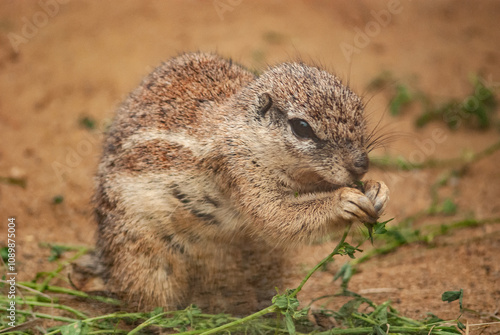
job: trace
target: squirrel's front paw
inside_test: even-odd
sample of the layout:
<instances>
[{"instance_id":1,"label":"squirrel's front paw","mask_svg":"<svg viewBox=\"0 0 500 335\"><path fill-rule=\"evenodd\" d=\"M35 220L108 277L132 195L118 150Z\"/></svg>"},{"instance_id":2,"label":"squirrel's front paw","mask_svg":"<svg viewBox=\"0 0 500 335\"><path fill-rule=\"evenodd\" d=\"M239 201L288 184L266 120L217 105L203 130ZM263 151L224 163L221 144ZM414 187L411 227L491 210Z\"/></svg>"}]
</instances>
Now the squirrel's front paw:
<instances>
[{"instance_id":1,"label":"squirrel's front paw","mask_svg":"<svg viewBox=\"0 0 500 335\"><path fill-rule=\"evenodd\" d=\"M364 194L357 189L353 188L345 187L339 190L340 192L339 213L343 220L350 222L359 221L365 223L375 223L378 217L378 214L371 200Z\"/></svg>"},{"instance_id":2,"label":"squirrel's front paw","mask_svg":"<svg viewBox=\"0 0 500 335\"><path fill-rule=\"evenodd\" d=\"M377 218L381 216L384 211L389 199L389 190L384 182L370 180L364 183L364 191L365 195L369 198L375 209L377 213Z\"/></svg>"}]
</instances>

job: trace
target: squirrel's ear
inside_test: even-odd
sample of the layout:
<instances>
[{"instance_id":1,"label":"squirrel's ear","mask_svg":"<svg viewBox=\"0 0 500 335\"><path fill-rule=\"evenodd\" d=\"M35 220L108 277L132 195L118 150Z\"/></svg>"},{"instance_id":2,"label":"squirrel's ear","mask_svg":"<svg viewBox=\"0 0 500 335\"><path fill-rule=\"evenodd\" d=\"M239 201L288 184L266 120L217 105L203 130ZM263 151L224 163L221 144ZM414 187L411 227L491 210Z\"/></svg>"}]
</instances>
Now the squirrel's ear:
<instances>
[{"instance_id":1,"label":"squirrel's ear","mask_svg":"<svg viewBox=\"0 0 500 335\"><path fill-rule=\"evenodd\" d=\"M273 102L271 96L267 93L263 93L263 94L259 96L258 111L259 116L262 117L264 116L271 107Z\"/></svg>"}]
</instances>

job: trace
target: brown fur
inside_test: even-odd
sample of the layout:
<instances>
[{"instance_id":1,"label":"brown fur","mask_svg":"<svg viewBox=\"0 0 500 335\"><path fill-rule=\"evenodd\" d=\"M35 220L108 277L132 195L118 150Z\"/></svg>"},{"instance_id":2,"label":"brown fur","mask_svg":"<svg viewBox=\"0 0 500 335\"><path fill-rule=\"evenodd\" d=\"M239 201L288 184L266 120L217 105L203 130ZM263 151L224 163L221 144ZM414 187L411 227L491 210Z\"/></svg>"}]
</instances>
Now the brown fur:
<instances>
[{"instance_id":1,"label":"brown fur","mask_svg":"<svg viewBox=\"0 0 500 335\"><path fill-rule=\"evenodd\" d=\"M107 138L97 177L95 212L99 224L97 247L107 288L144 308L163 306L172 310L194 302L206 310L245 313L256 309L269 302L276 286L281 286L288 265L285 253L289 245L323 239L339 228L356 221L374 222L384 210L388 197L387 187L381 182L367 182L364 194L352 186L368 169L366 133L362 101L334 76L317 68L295 63L280 64L258 77L232 62L210 54L194 53L180 56L161 65L141 83L120 108ZM291 119L305 119L314 131L315 139L298 137L291 129Z\"/></svg>"}]
</instances>

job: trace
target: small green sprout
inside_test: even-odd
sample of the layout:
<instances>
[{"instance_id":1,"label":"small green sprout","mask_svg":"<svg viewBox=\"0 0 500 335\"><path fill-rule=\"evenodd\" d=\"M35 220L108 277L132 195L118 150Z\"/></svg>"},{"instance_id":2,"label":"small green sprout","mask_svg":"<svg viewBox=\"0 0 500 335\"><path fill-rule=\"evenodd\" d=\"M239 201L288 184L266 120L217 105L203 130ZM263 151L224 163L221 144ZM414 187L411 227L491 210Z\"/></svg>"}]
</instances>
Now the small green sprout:
<instances>
[{"instance_id":1,"label":"small green sprout","mask_svg":"<svg viewBox=\"0 0 500 335\"><path fill-rule=\"evenodd\" d=\"M394 219L392 218L388 220L383 222L376 222L375 224L365 223L363 224L367 227L370 241L373 245L373 235L376 234L383 234L387 233L386 224Z\"/></svg>"},{"instance_id":2,"label":"small green sprout","mask_svg":"<svg viewBox=\"0 0 500 335\"><path fill-rule=\"evenodd\" d=\"M61 195L57 195L53 197L52 202L54 204L60 204L64 201L64 197Z\"/></svg>"},{"instance_id":3,"label":"small green sprout","mask_svg":"<svg viewBox=\"0 0 500 335\"><path fill-rule=\"evenodd\" d=\"M459 304L461 312L463 309L463 289L458 290L460 291L447 291L442 294L442 301L445 301L449 303L454 301L459 300Z\"/></svg>"},{"instance_id":4,"label":"small green sprout","mask_svg":"<svg viewBox=\"0 0 500 335\"><path fill-rule=\"evenodd\" d=\"M64 246L58 245L51 245L50 255L48 259L50 261L48 262L53 262L61 258L62 255L67 251L72 250L72 248Z\"/></svg>"},{"instance_id":5,"label":"small green sprout","mask_svg":"<svg viewBox=\"0 0 500 335\"><path fill-rule=\"evenodd\" d=\"M81 118L79 122L81 126L89 130L93 130L95 129L97 124L96 120L88 116L85 116Z\"/></svg>"},{"instance_id":6,"label":"small green sprout","mask_svg":"<svg viewBox=\"0 0 500 335\"><path fill-rule=\"evenodd\" d=\"M389 104L389 109L392 116L396 116L401 114L401 110L406 106L410 104L414 99L414 95L410 92L409 88L403 85L396 85L396 92L394 96L391 100Z\"/></svg>"}]
</instances>

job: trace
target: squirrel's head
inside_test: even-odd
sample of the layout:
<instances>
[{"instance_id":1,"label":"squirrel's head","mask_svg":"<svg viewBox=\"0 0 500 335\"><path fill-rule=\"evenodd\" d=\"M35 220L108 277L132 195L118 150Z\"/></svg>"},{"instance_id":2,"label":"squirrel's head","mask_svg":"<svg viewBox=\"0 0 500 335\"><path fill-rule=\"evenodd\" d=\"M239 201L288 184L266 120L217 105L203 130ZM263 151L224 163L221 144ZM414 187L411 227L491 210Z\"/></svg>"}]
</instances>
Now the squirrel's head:
<instances>
[{"instance_id":1,"label":"squirrel's head","mask_svg":"<svg viewBox=\"0 0 500 335\"><path fill-rule=\"evenodd\" d=\"M245 118L255 126L256 132L248 135L256 137L251 143L252 151L261 151L269 161L262 163L285 174L286 178L305 192L328 190L342 186L351 185L362 178L368 169L369 161L367 153L366 124L363 115L363 105L359 97L355 94L336 77L317 68L295 63L286 63L270 69L242 92L242 103L246 105Z\"/></svg>"}]
</instances>

